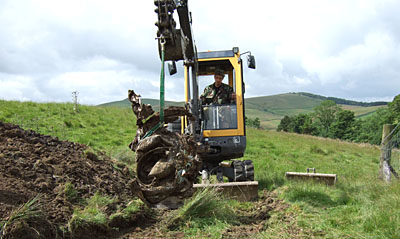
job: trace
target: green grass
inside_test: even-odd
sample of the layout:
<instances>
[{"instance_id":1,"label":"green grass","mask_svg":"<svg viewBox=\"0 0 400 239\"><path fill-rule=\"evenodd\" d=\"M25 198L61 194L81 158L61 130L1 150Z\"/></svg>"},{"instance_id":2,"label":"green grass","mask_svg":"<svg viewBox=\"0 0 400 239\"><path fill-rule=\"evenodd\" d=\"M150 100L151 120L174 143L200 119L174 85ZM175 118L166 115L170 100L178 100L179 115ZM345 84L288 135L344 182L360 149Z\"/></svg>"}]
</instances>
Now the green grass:
<instances>
[{"instance_id":1,"label":"green grass","mask_svg":"<svg viewBox=\"0 0 400 239\"><path fill-rule=\"evenodd\" d=\"M90 226L94 226L98 228L102 228L102 230L107 231L112 230L110 223L114 219L118 217L128 221L137 213L141 213L144 208L144 203L139 199L134 199L129 202L124 206L118 205L116 197L113 198L96 193L91 198L87 199L83 206L76 206L72 216L68 223L67 228L72 234L78 229L86 228Z\"/></svg>"},{"instance_id":2,"label":"green grass","mask_svg":"<svg viewBox=\"0 0 400 239\"><path fill-rule=\"evenodd\" d=\"M114 203L114 199L109 197L101 195L97 193L93 196L87 200L87 205L83 209L77 208L75 209L73 214L71 218L68 223L68 227L71 232L74 232L77 228L81 228L86 227L89 225L93 225L101 227L107 228L108 218L106 211L110 204Z\"/></svg>"},{"instance_id":3,"label":"green grass","mask_svg":"<svg viewBox=\"0 0 400 239\"><path fill-rule=\"evenodd\" d=\"M385 108L388 106L375 106L365 107L357 106L343 105L339 105L345 110L349 110L355 112L356 119L357 118L362 118L367 116L370 115L376 111L380 108Z\"/></svg>"},{"instance_id":4,"label":"green grass","mask_svg":"<svg viewBox=\"0 0 400 239\"><path fill-rule=\"evenodd\" d=\"M64 186L63 195L66 199L66 200L70 202L74 202L78 200L78 192L75 188L73 184L70 182L66 182Z\"/></svg>"},{"instance_id":5,"label":"green grass","mask_svg":"<svg viewBox=\"0 0 400 239\"><path fill-rule=\"evenodd\" d=\"M121 216L126 219L130 217L141 210L143 208L144 204L140 199L134 199L129 202L126 207L122 209L118 209L117 212L113 213L110 217L110 220L118 216Z\"/></svg>"},{"instance_id":6,"label":"green grass","mask_svg":"<svg viewBox=\"0 0 400 239\"><path fill-rule=\"evenodd\" d=\"M171 214L167 220L167 227L174 230L184 231L186 238L220 238L225 230L236 221L236 217L233 205L228 199L226 199L218 192L213 188L206 188L195 193L193 197L187 200L183 206Z\"/></svg>"},{"instance_id":7,"label":"green grass","mask_svg":"<svg viewBox=\"0 0 400 239\"><path fill-rule=\"evenodd\" d=\"M290 210L296 210L295 219L299 227L308 232L303 238L315 237L320 238L400 238L400 228L396 225L400 224L400 184L395 180L392 185L387 185L378 179L378 172L380 152L378 147L365 144L355 144L341 141L287 133L249 129L246 155L245 159L253 160L256 171L256 178L259 182L260 189L274 190L279 193L280 197L290 205ZM334 186L327 186L320 183L291 181L285 180L285 171L303 172L310 167L315 167L317 172L338 174L338 183ZM260 238L276 238L270 232L282 232L289 224L279 223L279 217L272 217L276 222L271 224L267 231Z\"/></svg>"},{"instance_id":8,"label":"green grass","mask_svg":"<svg viewBox=\"0 0 400 239\"><path fill-rule=\"evenodd\" d=\"M258 235L261 238L293 238L293 230L297 238L400 238L400 183L395 180L390 186L378 179L378 174L380 151L378 147L365 144L356 144L342 141L288 133L253 129L249 128L247 132L247 147L244 159L253 160L255 167L255 176L261 190L265 189L276 192L289 206L285 209L272 212L266 231ZM134 137L136 128L134 117L130 110L110 107L81 106L78 113L73 112L71 104L63 104L49 103L43 104L28 102L0 101L0 120L19 124L26 128L38 128L39 132L82 143L87 143L97 150L104 150L109 154L118 157L120 162L132 162L127 146ZM235 224L228 220L210 213L200 217L196 212L201 199L191 205L189 201L178 216L179 230L184 231L186 236L194 238L201 236L205 237L220 238L225 229ZM286 171L305 172L306 168L316 168L317 172L338 174L338 182L334 187L311 182L288 181L285 177ZM89 218L94 221L103 222L105 215L99 202L89 210L78 208L75 218ZM230 203L211 196L209 201L203 200L214 210L230 204L235 211L235 206ZM133 204L131 209L119 209L115 212L134 213L137 207ZM210 210L206 207L199 212ZM216 207L211 207L216 200ZM70 195L74 190L68 190ZM392 157L398 157L397 153Z\"/></svg>"}]
</instances>

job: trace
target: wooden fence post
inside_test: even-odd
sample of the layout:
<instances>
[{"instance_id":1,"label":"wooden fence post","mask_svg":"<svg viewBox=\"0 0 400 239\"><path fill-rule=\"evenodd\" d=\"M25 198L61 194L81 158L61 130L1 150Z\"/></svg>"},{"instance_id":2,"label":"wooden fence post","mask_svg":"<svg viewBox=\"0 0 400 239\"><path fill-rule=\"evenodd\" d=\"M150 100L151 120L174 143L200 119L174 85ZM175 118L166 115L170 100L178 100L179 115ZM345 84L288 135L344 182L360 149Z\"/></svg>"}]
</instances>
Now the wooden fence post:
<instances>
[{"instance_id":1,"label":"wooden fence post","mask_svg":"<svg viewBox=\"0 0 400 239\"><path fill-rule=\"evenodd\" d=\"M383 125L382 137L381 146L381 152L380 163L379 174L380 178L384 180L389 183L391 180L391 171L390 167L391 155L391 148L389 143L393 135L390 135L394 128L394 125L388 124L384 124L386 125Z\"/></svg>"}]
</instances>

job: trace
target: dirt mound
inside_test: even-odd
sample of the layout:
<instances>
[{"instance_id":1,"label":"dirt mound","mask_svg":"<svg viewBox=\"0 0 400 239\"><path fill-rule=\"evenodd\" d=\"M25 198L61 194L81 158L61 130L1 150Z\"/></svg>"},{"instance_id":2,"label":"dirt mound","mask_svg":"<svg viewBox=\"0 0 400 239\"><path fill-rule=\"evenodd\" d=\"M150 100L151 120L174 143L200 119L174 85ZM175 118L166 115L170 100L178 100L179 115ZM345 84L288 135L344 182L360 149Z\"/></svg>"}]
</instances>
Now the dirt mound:
<instances>
[{"instance_id":1,"label":"dirt mound","mask_svg":"<svg viewBox=\"0 0 400 239\"><path fill-rule=\"evenodd\" d=\"M2 221L8 217L11 211L41 193L40 201L43 206L42 210L49 222L61 225L66 223L70 218L73 212L72 202L90 197L96 192L113 197L117 195L120 201L132 197L129 185L130 178L112 166L111 161L104 157L99 157L89 151L85 145L66 141L61 141L56 138L39 134L31 130L25 131L16 125L0 122L0 217ZM67 186L75 192L72 197L66 194Z\"/></svg>"}]
</instances>

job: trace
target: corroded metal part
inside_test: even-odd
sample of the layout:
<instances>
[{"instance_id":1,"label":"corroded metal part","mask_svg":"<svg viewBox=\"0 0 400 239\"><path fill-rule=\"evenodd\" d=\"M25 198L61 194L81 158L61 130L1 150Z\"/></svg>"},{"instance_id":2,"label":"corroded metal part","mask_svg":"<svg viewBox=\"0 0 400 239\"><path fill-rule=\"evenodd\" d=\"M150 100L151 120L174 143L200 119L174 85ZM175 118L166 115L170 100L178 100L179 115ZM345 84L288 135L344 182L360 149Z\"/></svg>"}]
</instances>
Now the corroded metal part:
<instances>
[{"instance_id":1,"label":"corroded metal part","mask_svg":"<svg viewBox=\"0 0 400 239\"><path fill-rule=\"evenodd\" d=\"M136 153L135 157L137 164L137 176L132 182L131 188L136 195L144 201L147 205L152 206L170 197L184 198L190 196L194 191L192 186L196 179L201 166L201 162L198 154L199 146L190 135L185 135L168 131L164 126L157 130L150 136L143 139L143 136L155 125L159 123L159 113L154 113L150 105L145 105L141 103L140 98L135 92L130 90L128 94L128 98L132 104L132 109L137 118L137 133L135 138L129 146ZM187 116L190 120L192 117L188 110L183 107L170 107L164 110L165 119L165 123L173 122L181 116Z\"/></svg>"}]
</instances>

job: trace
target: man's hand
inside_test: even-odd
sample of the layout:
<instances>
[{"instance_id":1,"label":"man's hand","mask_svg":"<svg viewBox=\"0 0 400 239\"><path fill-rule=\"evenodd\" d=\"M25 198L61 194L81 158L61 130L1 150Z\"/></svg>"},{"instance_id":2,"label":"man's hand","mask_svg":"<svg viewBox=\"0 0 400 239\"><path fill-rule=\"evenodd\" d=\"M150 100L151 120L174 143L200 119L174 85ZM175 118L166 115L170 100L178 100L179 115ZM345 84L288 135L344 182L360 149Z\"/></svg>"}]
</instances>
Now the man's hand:
<instances>
[{"instance_id":1,"label":"man's hand","mask_svg":"<svg viewBox=\"0 0 400 239\"><path fill-rule=\"evenodd\" d=\"M231 95L231 99L234 101L236 101L236 93L233 92Z\"/></svg>"}]
</instances>

